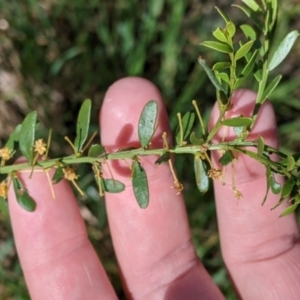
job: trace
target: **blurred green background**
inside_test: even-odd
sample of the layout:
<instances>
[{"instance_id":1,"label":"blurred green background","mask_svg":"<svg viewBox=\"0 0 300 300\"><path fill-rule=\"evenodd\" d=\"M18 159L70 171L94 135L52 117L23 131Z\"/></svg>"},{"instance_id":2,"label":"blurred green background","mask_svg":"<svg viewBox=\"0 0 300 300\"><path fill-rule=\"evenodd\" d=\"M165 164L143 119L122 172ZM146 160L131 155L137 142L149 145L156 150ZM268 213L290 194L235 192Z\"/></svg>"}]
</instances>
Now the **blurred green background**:
<instances>
[{"instance_id":1,"label":"blurred green background","mask_svg":"<svg viewBox=\"0 0 300 300\"><path fill-rule=\"evenodd\" d=\"M200 47L199 42L211 38L211 32L218 26L223 26L222 19L218 17L213 5L219 6L239 23L244 17L231 7L232 1L162 0L143 1L133 0L40 0L0 0L0 146L18 123L32 110L38 110L42 134L47 135L47 128L52 127L54 131L51 153L52 158L71 151L68 146L62 147L64 135L71 137L75 134L74 121L83 99L89 97L93 100L92 128L97 129L97 116L106 89L117 79L131 75L146 77L158 86L164 97L172 128L176 127L176 115L178 111L184 112L192 109L191 100L196 99L207 121L214 99L214 89L196 60L200 53L210 65L218 59L217 55ZM178 173L185 186L186 203L194 242L197 253L216 282L228 299L236 299L221 258L213 194L212 190L202 197L194 187L194 174L183 167L189 162L189 158L180 158L176 162ZM277 116L282 149L288 152L300 150L300 121L298 117L300 106L299 72L300 46L298 42L292 53L279 70L284 76L284 80L272 96ZM106 217L104 200L99 197L93 181L93 174L84 169L79 184L86 193L80 200L79 205L86 222L89 236L111 279L120 299L124 299ZM15 247L8 216L0 213L0 299L30 299L23 278ZM286 0L280 7L280 18L277 43L292 29L299 29L300 3L296 0Z\"/></svg>"}]
</instances>

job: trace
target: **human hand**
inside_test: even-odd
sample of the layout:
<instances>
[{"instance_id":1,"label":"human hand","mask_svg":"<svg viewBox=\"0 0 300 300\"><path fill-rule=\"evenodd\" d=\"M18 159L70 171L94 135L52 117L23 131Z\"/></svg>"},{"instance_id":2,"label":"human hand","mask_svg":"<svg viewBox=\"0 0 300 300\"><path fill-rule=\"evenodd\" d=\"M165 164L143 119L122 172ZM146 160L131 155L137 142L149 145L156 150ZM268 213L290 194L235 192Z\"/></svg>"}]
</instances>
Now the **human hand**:
<instances>
[{"instance_id":1,"label":"human hand","mask_svg":"<svg viewBox=\"0 0 300 300\"><path fill-rule=\"evenodd\" d=\"M106 194L106 206L112 238L126 292L130 299L224 299L220 292L196 256L191 240L190 231L182 195L176 195L176 191L170 188L174 182L167 164L157 166L153 164L155 158L148 157L141 160L147 172L150 190L150 202L148 208L143 210L138 207L130 187L131 182L127 165L117 162L111 164L115 177L126 184L126 190L120 194ZM238 190L244 197L239 200L235 199L232 189L232 168L226 166L225 185L218 181L214 183L222 251L224 259L238 294L244 299L298 299L300 292L298 281L300 273L300 250L298 241L299 231L294 215L278 219L278 210L270 211L271 207L278 201L278 197L270 193L265 205L260 206L266 190L265 169L249 158L239 157L238 162L234 164L235 183ZM13 192L9 191L9 208L17 249L30 294L32 299L117 299L116 295L92 246L87 237L86 230L73 194L68 184L64 181L54 186L57 200L53 201L45 174L36 171L32 179L28 179L28 173L19 174L30 194L37 202L37 210L33 213L28 213L18 205ZM158 100L159 110L159 124L152 145L161 147L161 135L165 130L171 137L167 117L160 93L150 82L139 78L126 78L113 84L106 94L100 116L100 123L102 144L110 151L138 144L137 130L136 125L141 111L148 100L153 99ZM261 134L268 145L277 146L275 118L270 104L266 103L261 110L251 136ZM248 91L240 91L234 95L234 105L230 114L249 115L253 108L254 94ZM217 117L218 113L216 107L212 114L212 123ZM214 153L212 159L217 165L218 154ZM215 138L221 140L225 134L221 132Z\"/></svg>"}]
</instances>

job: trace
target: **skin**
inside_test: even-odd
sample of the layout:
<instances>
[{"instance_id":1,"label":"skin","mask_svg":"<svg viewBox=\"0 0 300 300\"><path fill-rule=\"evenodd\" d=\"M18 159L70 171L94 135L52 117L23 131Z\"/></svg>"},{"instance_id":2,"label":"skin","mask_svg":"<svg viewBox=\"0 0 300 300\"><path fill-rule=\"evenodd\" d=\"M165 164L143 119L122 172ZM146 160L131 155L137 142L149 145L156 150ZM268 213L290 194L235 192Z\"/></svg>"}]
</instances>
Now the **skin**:
<instances>
[{"instance_id":1,"label":"skin","mask_svg":"<svg viewBox=\"0 0 300 300\"><path fill-rule=\"evenodd\" d=\"M150 191L150 204L145 211L137 206L131 187L130 173L126 164L117 162L110 164L114 177L126 184L126 190L120 194L107 194L106 203L110 229L120 269L125 291L129 299L225 299L220 292L197 257L191 241L191 236L183 197L171 188L174 182L167 164L156 166L152 163L156 158L147 157L141 160L148 176ZM278 197L270 193L264 207L260 206L266 190L265 169L251 159L240 156L233 167L226 167L224 181L215 181L214 185L222 252L223 257L237 292L242 299L299 299L300 289L298 282L300 277L300 263L299 230L294 215L278 218L284 206L270 212L270 208L278 201ZM32 299L58 300L69 299L118 299L93 248L87 237L87 233L74 196L68 184L64 181L54 186L57 201L53 201L45 173L35 172L32 180L28 180L28 173L20 173L21 179L31 195L37 202L37 210L33 213L28 213L18 205L13 192L9 190L9 207L16 245L26 281ZM115 83L107 90L100 116L100 124L102 144L109 151L115 151L121 148L138 145L138 137L136 125L141 111L148 100L153 99L158 100L159 110L159 123L151 147L161 147L162 143L161 134L167 132L170 141L171 135L167 117L160 92L151 82L140 78L124 78ZM278 143L274 113L270 103L266 103L262 107L249 139L255 139L260 135L264 137L266 144L276 147ZM252 91L241 90L233 96L233 105L227 116L250 116L256 96ZM226 128L221 128L213 142L232 139L235 134ZM236 188L244 196L239 200L235 197L232 188L232 175L236 184ZM214 107L211 118L210 128L218 116L218 108ZM217 168L220 153L212 153L212 159Z\"/></svg>"}]
</instances>

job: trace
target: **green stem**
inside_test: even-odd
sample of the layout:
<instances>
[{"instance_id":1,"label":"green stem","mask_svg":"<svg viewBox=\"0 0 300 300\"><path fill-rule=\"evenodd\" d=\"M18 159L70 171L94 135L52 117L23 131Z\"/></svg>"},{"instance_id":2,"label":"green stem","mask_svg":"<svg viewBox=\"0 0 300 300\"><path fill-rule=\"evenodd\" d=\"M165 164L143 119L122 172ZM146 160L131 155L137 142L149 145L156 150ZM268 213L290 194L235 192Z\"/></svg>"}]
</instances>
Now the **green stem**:
<instances>
[{"instance_id":1,"label":"green stem","mask_svg":"<svg viewBox=\"0 0 300 300\"><path fill-rule=\"evenodd\" d=\"M225 142L211 145L207 142L205 142L201 145L194 145L178 146L167 149L163 148L159 149L147 149L141 148L110 153L109 153L97 158L84 156L80 157L70 156L68 157L52 159L38 162L34 167L46 169L54 167L60 164L71 165L87 163L92 164L106 160L113 160L132 159L138 156L145 156L156 155L160 156L168 152L172 154L190 154L195 155L201 152L221 150L236 150L244 153L256 159L255 153L241 148L248 147L257 147L257 141L234 141L232 142ZM26 163L11 165L0 167L0 174L11 174L9 173L25 170L32 170L32 165L27 162ZM265 145L265 151L271 153L275 153L284 158L287 156L274 148ZM272 165L272 162L266 158L262 158L258 160L266 164L268 160Z\"/></svg>"},{"instance_id":2,"label":"green stem","mask_svg":"<svg viewBox=\"0 0 300 300\"><path fill-rule=\"evenodd\" d=\"M207 142L210 142L215 135L217 133L221 126L221 122L223 119L225 115L225 113L227 110L227 105L223 105L218 109L220 110L220 114L216 123L212 130L209 134L207 138Z\"/></svg>"}]
</instances>

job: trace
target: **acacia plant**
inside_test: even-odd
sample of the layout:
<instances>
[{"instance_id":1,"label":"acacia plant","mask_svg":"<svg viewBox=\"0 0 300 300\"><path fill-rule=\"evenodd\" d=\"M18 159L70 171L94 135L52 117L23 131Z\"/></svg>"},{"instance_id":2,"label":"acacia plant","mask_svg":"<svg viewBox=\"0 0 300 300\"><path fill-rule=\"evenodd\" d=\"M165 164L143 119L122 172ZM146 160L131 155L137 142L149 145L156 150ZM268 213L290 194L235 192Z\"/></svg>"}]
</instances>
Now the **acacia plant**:
<instances>
[{"instance_id":1,"label":"acacia plant","mask_svg":"<svg viewBox=\"0 0 300 300\"><path fill-rule=\"evenodd\" d=\"M266 144L261 136L255 141L248 141L247 137L251 131L259 109L280 82L282 76L270 77L270 73L285 59L300 34L295 30L287 34L279 45L274 49L274 36L276 29L278 5L278 0L242 0L242 5L233 5L245 13L248 22L237 27L231 19L216 6L217 11L224 22L224 26L213 31L214 40L201 42L201 45L221 53L224 59L209 67L201 56L198 60L216 90L216 97L220 113L218 120L209 133L204 123L197 102L193 101L194 111L182 115L178 113L178 128L176 132L175 146L168 145L165 132L162 136L163 142L160 148L154 149L149 146L157 125L157 115L158 109L156 100L150 100L145 106L139 118L138 131L140 147L120 150L116 152L108 152L101 144L93 144L93 135L89 138L89 131L91 107L91 99L84 100L78 115L75 141L65 138L75 152L71 155L49 159L48 152L51 139L51 129L47 141L36 138L38 127L37 112L33 111L27 115L23 122L17 126L0 152L0 174L6 174L7 178L0 183L0 207L5 210L8 187L12 183L19 205L28 211L35 211L36 203L28 193L18 175L20 171L27 170L30 178L37 170L45 172L52 191L52 186L64 178L70 181L81 194L83 193L76 182L78 176L75 171L81 164L89 164L94 174L99 190L99 195L103 196L106 192L115 193L121 192L126 188L123 183L113 178L113 173L110 178L103 178L102 166L109 160L123 160L130 161L132 184L137 203L142 208L147 208L149 201L149 193L147 175L140 161L141 156L157 155L156 164L168 163L174 177L174 187L179 194L184 186L177 180L170 155L193 155L196 184L201 193L207 192L211 178L221 180L224 168L238 158L239 153L249 156L265 166L267 186L264 202L269 191L281 195L276 207L284 201L289 201L290 205L282 212L281 216L287 215L295 210L300 203L300 180L297 175L300 167L300 154L287 155ZM240 116L225 119L225 113L230 109L233 92L244 85L247 80L253 78L257 84L257 95L255 108L251 117ZM213 139L221 126L232 127L236 135L234 140L214 144ZM219 161L223 168L218 170L212 163L209 156L209 151L219 151L223 153ZM27 163L12 164L12 159L18 154L25 156ZM282 186L275 180L275 174L285 177L286 181ZM49 168L56 168L54 176L50 179ZM233 192L237 198L242 196L234 186ZM193 128L201 128L201 135L197 136ZM275 161L270 156L275 153L279 159Z\"/></svg>"}]
</instances>

